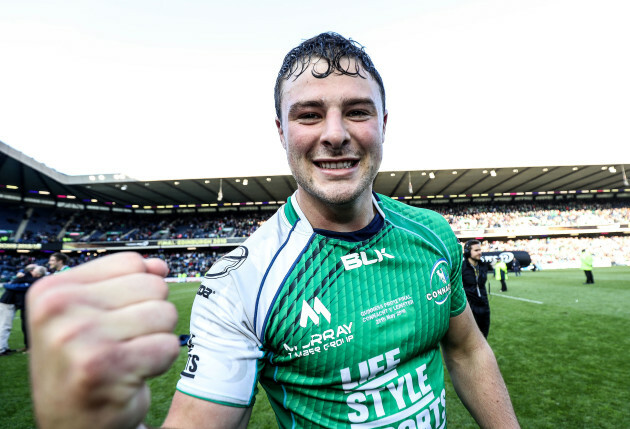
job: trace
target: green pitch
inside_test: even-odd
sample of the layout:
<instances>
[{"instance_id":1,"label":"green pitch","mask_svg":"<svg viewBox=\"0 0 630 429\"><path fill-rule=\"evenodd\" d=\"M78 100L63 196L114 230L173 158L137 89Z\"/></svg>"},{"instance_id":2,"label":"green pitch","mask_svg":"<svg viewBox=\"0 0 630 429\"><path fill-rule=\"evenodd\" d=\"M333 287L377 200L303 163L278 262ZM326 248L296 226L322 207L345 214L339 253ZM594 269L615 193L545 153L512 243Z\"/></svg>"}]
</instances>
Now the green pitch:
<instances>
[{"instance_id":1,"label":"green pitch","mask_svg":"<svg viewBox=\"0 0 630 429\"><path fill-rule=\"evenodd\" d=\"M490 302L492 310L489 342L493 348L510 392L522 428L611 428L630 427L630 335L630 266L594 269L595 285L584 285L584 273L578 270L551 270L539 272L524 272L520 278L510 274L507 293L501 293L498 282L492 281ZM28 384L27 354L0 357L0 402L2 409L0 428L35 428ZM153 400L147 423L158 427L167 412L180 372L186 362L186 347L182 347L180 357L169 372L150 381ZM187 333L190 309L198 284L172 284L169 299L179 308L180 318L176 331L177 335ZM477 428L447 381L448 422L450 428ZM250 428L276 428L275 419L263 391L257 397ZM16 317L10 343L11 348L22 348L22 336L19 321Z\"/></svg>"}]
</instances>

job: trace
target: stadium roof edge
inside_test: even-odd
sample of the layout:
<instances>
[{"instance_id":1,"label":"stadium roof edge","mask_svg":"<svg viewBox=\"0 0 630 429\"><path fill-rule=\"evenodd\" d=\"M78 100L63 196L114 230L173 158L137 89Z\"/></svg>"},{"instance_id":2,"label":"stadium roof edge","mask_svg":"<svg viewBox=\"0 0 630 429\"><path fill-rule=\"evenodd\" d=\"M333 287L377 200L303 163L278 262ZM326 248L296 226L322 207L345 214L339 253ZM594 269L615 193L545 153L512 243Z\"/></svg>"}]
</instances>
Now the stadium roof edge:
<instances>
[{"instance_id":1,"label":"stadium roof edge","mask_svg":"<svg viewBox=\"0 0 630 429\"><path fill-rule=\"evenodd\" d=\"M0 141L0 152L1 152L25 164L34 169L40 170L49 176L61 182L65 182L69 176L66 175L55 170L27 155Z\"/></svg>"},{"instance_id":2,"label":"stadium roof edge","mask_svg":"<svg viewBox=\"0 0 630 429\"><path fill-rule=\"evenodd\" d=\"M119 174L67 176L0 142L0 194L4 194L8 199L31 202L36 198L48 200L47 204L55 204L59 201L89 204L93 203L138 209L168 205L195 207L211 204L217 205L243 205L258 202L262 204L282 202L298 188L291 175L210 178L144 181ZM620 165L571 165L566 166L560 165L533 165L524 166L429 170L389 170L379 172L374 184L375 191L391 197L408 200L437 199L458 199L491 197L495 200L499 198L526 199L530 197L544 198L548 195L578 193L607 198L617 195L630 195L630 187L624 184ZM224 197L218 202L219 189Z\"/></svg>"}]
</instances>

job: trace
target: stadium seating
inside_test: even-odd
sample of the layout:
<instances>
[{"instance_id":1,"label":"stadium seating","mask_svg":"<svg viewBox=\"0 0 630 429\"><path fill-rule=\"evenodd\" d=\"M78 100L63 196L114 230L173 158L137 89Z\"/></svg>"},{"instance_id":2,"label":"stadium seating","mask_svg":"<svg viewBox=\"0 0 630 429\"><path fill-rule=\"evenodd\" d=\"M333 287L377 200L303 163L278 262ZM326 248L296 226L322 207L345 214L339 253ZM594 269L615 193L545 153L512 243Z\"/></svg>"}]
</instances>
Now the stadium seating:
<instances>
[{"instance_id":1,"label":"stadium seating","mask_svg":"<svg viewBox=\"0 0 630 429\"><path fill-rule=\"evenodd\" d=\"M577 231L587 228L620 227L628 228L630 220L630 201L622 200L609 203L585 203L578 201L518 204L513 203L486 205L456 204L435 205L430 207L442 214L461 238L481 231L481 236L492 237L488 230L503 238L488 238L481 243L483 251L524 250L529 252L533 261L541 267L576 267L581 249L588 248L594 255L596 263L601 266L630 265L630 236L619 234L602 237L600 233L576 236L543 237L543 232L552 229L573 228ZM244 238L252 234L271 214L263 212L190 213L151 214L78 211L44 207L26 207L17 205L0 208L0 230L5 229L3 241L7 243L54 243L59 241L86 242L122 242L162 239ZM134 249L148 256L163 258L170 264L172 275L183 274L190 276L202 275L221 254L216 249L185 253L182 248L153 252L139 246ZM41 263L45 263L47 254L33 256L0 254L0 281L24 266L26 260L39 258ZM84 252L71 256L75 265L97 257L96 252ZM22 235L16 234L24 221Z\"/></svg>"}]
</instances>

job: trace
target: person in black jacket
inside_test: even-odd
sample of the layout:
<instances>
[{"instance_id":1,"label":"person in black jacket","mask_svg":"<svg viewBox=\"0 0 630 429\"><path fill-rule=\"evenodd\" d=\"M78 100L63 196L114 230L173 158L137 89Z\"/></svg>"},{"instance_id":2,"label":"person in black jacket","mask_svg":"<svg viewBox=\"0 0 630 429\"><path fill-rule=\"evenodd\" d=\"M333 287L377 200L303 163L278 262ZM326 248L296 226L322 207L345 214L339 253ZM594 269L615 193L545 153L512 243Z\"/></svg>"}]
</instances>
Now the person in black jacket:
<instances>
[{"instance_id":1,"label":"person in black jacket","mask_svg":"<svg viewBox=\"0 0 630 429\"><path fill-rule=\"evenodd\" d=\"M46 268L33 264L29 264L12 279L10 283L4 285L5 291L0 300L0 355L6 355L15 352L8 347L8 340L11 330L13 318L16 310L20 310L21 318L21 324L25 347L19 351L28 351L29 343L28 333L26 323L27 315L25 295L32 283L46 274Z\"/></svg>"},{"instance_id":2,"label":"person in black jacket","mask_svg":"<svg viewBox=\"0 0 630 429\"><path fill-rule=\"evenodd\" d=\"M481 243L477 240L468 240L464 246L464 259L462 267L462 279L468 302L472 311L475 320L482 334L487 338L489 332L490 320L490 309L486 287L487 280L488 264L481 260Z\"/></svg>"}]
</instances>

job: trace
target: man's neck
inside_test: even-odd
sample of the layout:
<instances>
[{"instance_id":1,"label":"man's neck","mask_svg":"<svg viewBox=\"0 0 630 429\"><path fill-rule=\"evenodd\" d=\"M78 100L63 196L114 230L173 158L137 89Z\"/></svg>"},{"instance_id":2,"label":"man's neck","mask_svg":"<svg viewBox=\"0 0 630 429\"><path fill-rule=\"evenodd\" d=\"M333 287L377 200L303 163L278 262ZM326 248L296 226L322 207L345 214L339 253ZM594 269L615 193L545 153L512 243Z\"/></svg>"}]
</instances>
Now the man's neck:
<instances>
[{"instance_id":1,"label":"man's neck","mask_svg":"<svg viewBox=\"0 0 630 429\"><path fill-rule=\"evenodd\" d=\"M297 200L300 208L313 228L322 229L339 232L352 232L357 231L367 226L375 216L376 210L373 205L371 188L367 190L360 197L349 203L341 205L335 205L327 204L309 194L299 187L297 194Z\"/></svg>"},{"instance_id":2,"label":"man's neck","mask_svg":"<svg viewBox=\"0 0 630 429\"><path fill-rule=\"evenodd\" d=\"M468 260L471 265L476 267L478 265L478 261L474 259L469 257Z\"/></svg>"}]
</instances>

